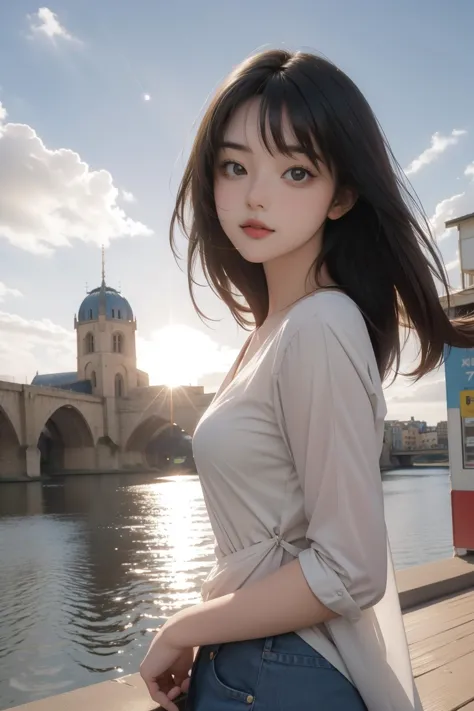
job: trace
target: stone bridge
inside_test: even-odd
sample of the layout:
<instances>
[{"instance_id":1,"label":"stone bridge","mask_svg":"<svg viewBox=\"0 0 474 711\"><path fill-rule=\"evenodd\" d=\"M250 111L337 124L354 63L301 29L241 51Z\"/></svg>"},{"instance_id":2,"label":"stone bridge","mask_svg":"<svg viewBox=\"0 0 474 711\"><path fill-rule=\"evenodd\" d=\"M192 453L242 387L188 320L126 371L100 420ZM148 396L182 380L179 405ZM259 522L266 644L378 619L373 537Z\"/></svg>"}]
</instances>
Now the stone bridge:
<instances>
[{"instance_id":1,"label":"stone bridge","mask_svg":"<svg viewBox=\"0 0 474 711\"><path fill-rule=\"evenodd\" d=\"M426 448L428 449L404 450L398 450L392 449L390 454L393 461L401 467L409 467L413 465L415 459L428 456L440 456L448 458L448 448Z\"/></svg>"},{"instance_id":2,"label":"stone bridge","mask_svg":"<svg viewBox=\"0 0 474 711\"><path fill-rule=\"evenodd\" d=\"M384 443L380 462L382 469L388 469L398 467L409 467L413 466L414 461L420 457L425 457L434 455L435 457L448 459L449 454L449 450L445 448L418 449L414 450L398 450L390 448L389 443Z\"/></svg>"},{"instance_id":3,"label":"stone bridge","mask_svg":"<svg viewBox=\"0 0 474 711\"><path fill-rule=\"evenodd\" d=\"M175 423L184 431L189 434L193 434L195 427L212 400L213 394L204 393L203 387L182 387L171 390L162 386L153 386L145 388L137 388L129 398L120 399L119 421L120 431L117 438L122 442L123 449L122 460L126 466L138 466L145 463L144 457L147 444L161 431L171 423Z\"/></svg>"},{"instance_id":4,"label":"stone bridge","mask_svg":"<svg viewBox=\"0 0 474 711\"><path fill-rule=\"evenodd\" d=\"M213 397L199 388L186 387L173 390L163 387L149 387L137 388L126 398L105 398L52 387L38 387L0 381L0 477L38 476L42 473L61 471L100 471L130 467L146 467L146 446L162 429L174 423L190 435Z\"/></svg>"}]
</instances>

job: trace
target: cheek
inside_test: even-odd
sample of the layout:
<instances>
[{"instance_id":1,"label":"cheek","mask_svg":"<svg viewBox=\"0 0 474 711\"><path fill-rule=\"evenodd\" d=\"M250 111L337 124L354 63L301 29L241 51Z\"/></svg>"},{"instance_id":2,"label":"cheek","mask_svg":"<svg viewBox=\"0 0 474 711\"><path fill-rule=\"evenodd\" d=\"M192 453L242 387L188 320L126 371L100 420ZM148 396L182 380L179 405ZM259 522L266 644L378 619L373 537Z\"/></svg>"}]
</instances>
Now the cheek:
<instances>
[{"instance_id":1,"label":"cheek","mask_svg":"<svg viewBox=\"0 0 474 711\"><path fill-rule=\"evenodd\" d=\"M285 193L281 195L278 204L278 209L280 217L284 224L292 226L303 232L311 232L319 228L322 223L326 218L330 203L330 198L316 190L288 189Z\"/></svg>"},{"instance_id":2,"label":"cheek","mask_svg":"<svg viewBox=\"0 0 474 711\"><path fill-rule=\"evenodd\" d=\"M230 182L221 180L216 180L214 186L214 196L216 207L218 214L222 213L225 217L225 213L232 209L232 208L235 203L235 190L231 189L234 187Z\"/></svg>"}]
</instances>

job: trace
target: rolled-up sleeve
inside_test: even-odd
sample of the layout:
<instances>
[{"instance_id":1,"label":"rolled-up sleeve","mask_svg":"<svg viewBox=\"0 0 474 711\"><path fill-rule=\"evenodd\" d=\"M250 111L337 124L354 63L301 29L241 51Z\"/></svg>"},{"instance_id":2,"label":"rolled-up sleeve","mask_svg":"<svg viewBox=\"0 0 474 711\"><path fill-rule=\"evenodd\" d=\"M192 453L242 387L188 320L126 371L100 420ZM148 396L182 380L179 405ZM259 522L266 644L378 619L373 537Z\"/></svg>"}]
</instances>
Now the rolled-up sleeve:
<instances>
[{"instance_id":1,"label":"rolled-up sleeve","mask_svg":"<svg viewBox=\"0 0 474 711\"><path fill-rule=\"evenodd\" d=\"M295 334L287 346L275 375L275 398L282 428L303 493L305 512L308 523L307 536L310 546L300 554L299 559L304 576L316 597L332 611L352 621L359 619L362 610L375 604L384 596L387 574L387 541L379 460L380 444L374 422L374 413L369 395L358 370L332 329L316 316Z\"/></svg>"}]
</instances>

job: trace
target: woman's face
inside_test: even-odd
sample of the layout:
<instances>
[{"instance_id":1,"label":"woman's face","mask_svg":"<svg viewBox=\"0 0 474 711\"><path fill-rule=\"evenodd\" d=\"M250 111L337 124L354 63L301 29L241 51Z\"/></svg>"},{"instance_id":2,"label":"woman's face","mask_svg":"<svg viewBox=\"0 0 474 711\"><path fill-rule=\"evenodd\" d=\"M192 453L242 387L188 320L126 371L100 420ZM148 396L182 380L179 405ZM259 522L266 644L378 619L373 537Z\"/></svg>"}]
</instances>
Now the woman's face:
<instances>
[{"instance_id":1,"label":"woman's face","mask_svg":"<svg viewBox=\"0 0 474 711\"><path fill-rule=\"evenodd\" d=\"M326 166L321 163L317 169L306 155L298 150L297 142L288 120L283 117L283 130L286 144L294 147L290 157L274 151L273 156L266 148L258 132L259 110L259 98L240 107L232 117L226 129L222 145L219 149L216 163L214 189L217 212L220 223L229 240L247 261L258 263L266 263L300 249L310 240L319 240L326 218L333 216L334 207L335 182ZM259 228L258 223L262 223L267 229Z\"/></svg>"}]
</instances>

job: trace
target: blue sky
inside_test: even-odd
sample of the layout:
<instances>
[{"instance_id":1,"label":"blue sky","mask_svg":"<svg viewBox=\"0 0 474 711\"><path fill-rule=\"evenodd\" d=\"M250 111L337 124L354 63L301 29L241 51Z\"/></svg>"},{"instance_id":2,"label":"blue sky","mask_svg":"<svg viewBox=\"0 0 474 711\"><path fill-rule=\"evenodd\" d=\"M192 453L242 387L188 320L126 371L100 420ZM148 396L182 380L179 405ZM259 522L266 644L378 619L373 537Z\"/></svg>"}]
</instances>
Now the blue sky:
<instances>
[{"instance_id":1,"label":"blue sky","mask_svg":"<svg viewBox=\"0 0 474 711\"><path fill-rule=\"evenodd\" d=\"M244 338L222 306L203 288L200 300L205 312L219 320L206 328L194 313L187 292L186 279L170 255L167 232L174 195L203 105L223 77L246 56L260 48L273 46L315 50L331 58L356 81L373 107L397 156L434 223L453 286L459 283L456 261L456 231L443 232L444 219L474 210L474 148L474 96L472 90L474 4L464 2L368 0L293 0L292 4L265 0L218 1L110 0L57 0L44 6L25 0L0 5L0 332L0 374L23 382L39 372L75 369L73 318L88 287L96 286L100 278L100 244L107 244L107 280L129 299L138 319L140 364L156 383L166 379L173 368L182 371L183 382L218 383ZM402 380L387 392L390 417L415 415L433 421L445 416L443 375L440 371L411 389Z\"/></svg>"}]
</instances>

